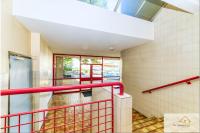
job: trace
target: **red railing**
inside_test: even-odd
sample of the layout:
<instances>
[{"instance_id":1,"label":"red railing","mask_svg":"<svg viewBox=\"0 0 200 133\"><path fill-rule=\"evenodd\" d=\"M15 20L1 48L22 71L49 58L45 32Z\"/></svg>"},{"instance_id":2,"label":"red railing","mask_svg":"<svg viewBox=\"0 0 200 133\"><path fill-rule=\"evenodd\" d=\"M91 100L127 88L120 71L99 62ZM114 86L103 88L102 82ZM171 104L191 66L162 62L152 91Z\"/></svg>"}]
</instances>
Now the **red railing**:
<instances>
[{"instance_id":1,"label":"red railing","mask_svg":"<svg viewBox=\"0 0 200 133\"><path fill-rule=\"evenodd\" d=\"M194 80L199 79L200 77L199 76L195 76L190 78L189 78L175 82L171 83L161 86L150 89L149 89L141 92L144 93L153 93L151 92L156 91L162 89L166 89L168 87L179 84L184 83L191 84L191 81Z\"/></svg>"},{"instance_id":2,"label":"red railing","mask_svg":"<svg viewBox=\"0 0 200 133\"><path fill-rule=\"evenodd\" d=\"M6 96L22 94L28 94L45 92L64 91L72 91L79 90L79 92L86 89L86 88L99 89L103 87L111 87L111 94L110 98L101 100L91 101L92 102L79 103L71 105L58 106L46 109L42 109L29 112L20 112L13 114L11 114L0 116L2 124L0 129L2 133L7 133L12 128L16 128L16 132L18 133L22 132L22 128L27 125L31 126L31 133L42 132L51 132L55 133L61 130L68 133L75 132L110 132L114 133L114 86L119 86L120 91L119 95L123 95L124 91L123 83L117 82L113 82L111 83L90 84L84 85L63 86L51 87L29 88L19 89L1 90L0 93L1 96ZM31 121L22 122L22 121L25 116L31 116ZM34 125L42 122L42 127L39 129L34 129ZM37 120L34 116L42 114L42 119ZM9 122L13 120L13 119L17 120L17 123L10 125ZM53 116L47 117L49 113ZM53 125L48 126L50 122ZM101 111L104 111L103 116ZM60 114L56 113L60 112ZM104 120L102 123L102 119Z\"/></svg>"}]
</instances>

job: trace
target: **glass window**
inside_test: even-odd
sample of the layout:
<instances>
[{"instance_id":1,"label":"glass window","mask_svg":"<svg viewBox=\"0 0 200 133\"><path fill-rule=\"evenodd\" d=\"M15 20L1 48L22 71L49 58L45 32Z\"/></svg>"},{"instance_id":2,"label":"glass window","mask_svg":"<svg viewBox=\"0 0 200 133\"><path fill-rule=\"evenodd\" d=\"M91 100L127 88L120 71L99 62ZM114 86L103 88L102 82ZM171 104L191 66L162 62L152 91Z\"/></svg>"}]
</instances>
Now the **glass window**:
<instances>
[{"instance_id":1,"label":"glass window","mask_svg":"<svg viewBox=\"0 0 200 133\"><path fill-rule=\"evenodd\" d=\"M81 77L84 78L90 78L90 65L82 65L81 68Z\"/></svg>"},{"instance_id":2,"label":"glass window","mask_svg":"<svg viewBox=\"0 0 200 133\"><path fill-rule=\"evenodd\" d=\"M120 59L108 58L104 58L103 72L104 80L105 81L110 81L108 82L116 81L120 81Z\"/></svg>"},{"instance_id":3,"label":"glass window","mask_svg":"<svg viewBox=\"0 0 200 133\"><path fill-rule=\"evenodd\" d=\"M93 67L92 73L93 71L93 73L92 77L102 77L102 66L100 65L93 65L92 69Z\"/></svg>"},{"instance_id":4,"label":"glass window","mask_svg":"<svg viewBox=\"0 0 200 133\"><path fill-rule=\"evenodd\" d=\"M79 57L72 57L68 56L70 57L64 57L63 60L63 64L64 74L63 72L64 78L79 78L80 76L80 72L79 74L80 68L80 61Z\"/></svg>"},{"instance_id":5,"label":"glass window","mask_svg":"<svg viewBox=\"0 0 200 133\"><path fill-rule=\"evenodd\" d=\"M118 0L80 0L78 1L82 1L89 4L101 7L107 9L114 11L115 7L117 4Z\"/></svg>"},{"instance_id":6,"label":"glass window","mask_svg":"<svg viewBox=\"0 0 200 133\"><path fill-rule=\"evenodd\" d=\"M82 57L81 62L83 64L102 64L102 58L100 57Z\"/></svg>"}]
</instances>

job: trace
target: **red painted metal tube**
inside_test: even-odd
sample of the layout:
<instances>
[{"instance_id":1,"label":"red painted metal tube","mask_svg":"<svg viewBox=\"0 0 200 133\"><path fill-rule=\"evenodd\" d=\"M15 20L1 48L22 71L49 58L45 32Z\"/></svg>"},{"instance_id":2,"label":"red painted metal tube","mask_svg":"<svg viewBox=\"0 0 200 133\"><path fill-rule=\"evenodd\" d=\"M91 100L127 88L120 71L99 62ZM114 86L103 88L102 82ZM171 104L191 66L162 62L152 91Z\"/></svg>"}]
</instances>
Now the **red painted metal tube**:
<instances>
[{"instance_id":1,"label":"red painted metal tube","mask_svg":"<svg viewBox=\"0 0 200 133\"><path fill-rule=\"evenodd\" d=\"M14 95L19 94L27 94L32 93L49 92L57 91L70 90L76 90L78 88L90 88L111 86L118 85L120 86L120 91L119 95L123 95L124 91L124 87L122 83L120 82L110 82L108 83L91 84L87 84L77 85L67 86L63 86L47 87L31 88L15 89L5 90L1 90L0 92L0 96Z\"/></svg>"},{"instance_id":2,"label":"red painted metal tube","mask_svg":"<svg viewBox=\"0 0 200 133\"><path fill-rule=\"evenodd\" d=\"M190 78L189 78L175 82L171 83L161 86L150 89L143 91L141 92L144 93L152 93L150 92L158 90L171 86L176 85L182 83L192 84L191 83L190 81L192 80L199 79L200 77L200 76L195 76Z\"/></svg>"}]
</instances>

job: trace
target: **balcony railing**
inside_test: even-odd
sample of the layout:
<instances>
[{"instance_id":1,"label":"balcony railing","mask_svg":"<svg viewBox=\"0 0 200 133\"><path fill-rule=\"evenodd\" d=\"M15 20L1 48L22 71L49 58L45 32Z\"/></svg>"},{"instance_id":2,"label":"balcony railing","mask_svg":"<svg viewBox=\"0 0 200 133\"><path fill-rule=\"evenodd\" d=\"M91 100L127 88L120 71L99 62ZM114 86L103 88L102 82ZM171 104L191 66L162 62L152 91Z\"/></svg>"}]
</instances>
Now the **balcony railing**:
<instances>
[{"instance_id":1,"label":"balcony railing","mask_svg":"<svg viewBox=\"0 0 200 133\"><path fill-rule=\"evenodd\" d=\"M1 90L0 94L3 99L3 96L7 96L23 94L29 94L45 92L49 92L68 91L77 92L76 89L79 92L83 91L87 88L98 89L102 89L102 87L110 87L111 89L110 94L111 92L110 98L106 99L89 102L75 104L71 105L59 106L54 107L45 109L36 110L28 112L20 112L13 114L9 114L0 116L2 124L1 125L0 132L7 133L12 128L16 128L16 132L18 133L22 132L22 128L27 125L31 126L31 131L26 131L32 133L41 132L45 132L52 129L52 132L56 132L57 128L63 128L63 132L68 132L66 133L82 131L83 132L88 130L93 132L92 130L96 129L97 132L110 132L114 133L114 87L118 85L120 90L119 95L123 95L124 91L123 83L118 82L112 82L108 83L93 84L81 85L65 86L49 87L31 88L15 89L5 90ZM42 127L39 129L34 129L34 125L42 122ZM31 116L31 120L25 122L21 120L26 116ZM53 117L47 119L46 117L49 112L53 112ZM42 119L36 120L35 115L42 114ZM53 121L53 126L47 128L48 121ZM18 121L11 125L8 122L13 120L13 118ZM60 111L64 114L61 116L56 114L57 111ZM58 123L56 119L62 119L62 123ZM103 123L99 120L103 118L105 120ZM105 113L103 114L99 112L103 110ZM96 113L96 116L92 115ZM94 120L97 123L93 123ZM102 126L104 127L102 131ZM70 117L70 121L68 121L69 119Z\"/></svg>"}]
</instances>

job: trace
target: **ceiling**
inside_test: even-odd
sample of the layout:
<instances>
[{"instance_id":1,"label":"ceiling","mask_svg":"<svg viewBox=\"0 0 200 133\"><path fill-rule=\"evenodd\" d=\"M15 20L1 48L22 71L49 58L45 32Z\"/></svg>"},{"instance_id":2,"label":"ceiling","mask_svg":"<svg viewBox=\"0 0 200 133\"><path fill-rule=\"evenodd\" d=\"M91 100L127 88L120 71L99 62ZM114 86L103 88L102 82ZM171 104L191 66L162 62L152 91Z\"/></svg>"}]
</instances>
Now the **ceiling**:
<instances>
[{"instance_id":1,"label":"ceiling","mask_svg":"<svg viewBox=\"0 0 200 133\"><path fill-rule=\"evenodd\" d=\"M49 45L54 51L61 52L69 52L69 49L75 51L85 50L100 51L104 52L109 51L113 51L115 52L123 50L146 42L149 41L149 40L120 35L101 31L97 31L89 29L85 29L83 28L65 25L37 20L21 17L17 17L30 31L35 32L39 32L43 38L47 41Z\"/></svg>"}]
</instances>

